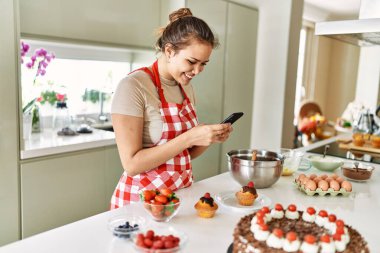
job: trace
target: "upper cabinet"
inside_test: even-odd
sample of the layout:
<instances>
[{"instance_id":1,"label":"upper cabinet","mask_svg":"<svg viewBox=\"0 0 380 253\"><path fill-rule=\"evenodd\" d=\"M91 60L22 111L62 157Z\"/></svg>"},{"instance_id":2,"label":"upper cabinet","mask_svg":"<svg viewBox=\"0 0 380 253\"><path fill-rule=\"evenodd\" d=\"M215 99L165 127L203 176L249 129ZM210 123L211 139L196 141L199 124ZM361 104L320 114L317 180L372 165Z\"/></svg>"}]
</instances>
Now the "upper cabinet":
<instances>
[{"instance_id":1,"label":"upper cabinet","mask_svg":"<svg viewBox=\"0 0 380 253\"><path fill-rule=\"evenodd\" d=\"M131 0L116 1L92 0L79 1L73 0L20 0L20 24L21 34L34 37L52 37L87 41L119 44L131 46L152 48L155 41L155 36L154 31L160 24L160 0L141 0L137 1Z\"/></svg>"}]
</instances>

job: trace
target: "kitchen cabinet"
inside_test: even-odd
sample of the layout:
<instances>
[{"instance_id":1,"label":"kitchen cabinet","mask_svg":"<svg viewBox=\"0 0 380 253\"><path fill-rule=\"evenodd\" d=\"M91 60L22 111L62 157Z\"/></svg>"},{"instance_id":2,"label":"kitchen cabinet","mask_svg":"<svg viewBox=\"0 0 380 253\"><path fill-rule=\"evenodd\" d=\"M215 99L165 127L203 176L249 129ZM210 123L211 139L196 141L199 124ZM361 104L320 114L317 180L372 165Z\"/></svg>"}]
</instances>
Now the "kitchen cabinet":
<instances>
[{"instance_id":1,"label":"kitchen cabinet","mask_svg":"<svg viewBox=\"0 0 380 253\"><path fill-rule=\"evenodd\" d=\"M126 45L138 47L152 48L155 41L155 36L153 31L159 27L160 15L160 1L154 0L142 0L136 1L132 0L114 1L111 2L102 0L83 1L69 0L40 0L34 1L24 0L20 0L20 29L23 36L42 38L46 37L55 38L59 40L68 39L86 41L93 43L99 42Z\"/></svg>"},{"instance_id":2,"label":"kitchen cabinet","mask_svg":"<svg viewBox=\"0 0 380 253\"><path fill-rule=\"evenodd\" d=\"M207 22L216 34L221 45L213 51L211 58L204 71L192 81L196 94L196 105L199 122L211 124L220 122L231 113L240 111L244 112L244 116L234 124L234 131L227 142L221 145L213 145L200 157L193 161L193 167L195 180L203 179L227 170L227 159L225 154L232 149L249 148L250 142L253 101L254 73L255 67L258 18L258 10L225 1L215 0L204 1L200 0L187 1L187 6L191 9L194 15L200 17Z\"/></svg>"},{"instance_id":3,"label":"kitchen cabinet","mask_svg":"<svg viewBox=\"0 0 380 253\"><path fill-rule=\"evenodd\" d=\"M22 238L88 217L105 211L109 209L109 202L114 189L119 178L122 172L122 168L118 155L116 145L112 146L66 154L58 156L46 157L43 159L33 159L23 161L21 165L21 204Z\"/></svg>"}]
</instances>

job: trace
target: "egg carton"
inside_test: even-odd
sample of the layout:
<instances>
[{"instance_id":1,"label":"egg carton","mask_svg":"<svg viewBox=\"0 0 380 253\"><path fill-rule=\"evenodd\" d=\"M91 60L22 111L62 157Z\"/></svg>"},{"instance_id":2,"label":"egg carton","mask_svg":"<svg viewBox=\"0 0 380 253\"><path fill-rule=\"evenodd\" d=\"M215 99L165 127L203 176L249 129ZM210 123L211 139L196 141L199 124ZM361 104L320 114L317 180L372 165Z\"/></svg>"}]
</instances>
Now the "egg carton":
<instances>
[{"instance_id":1,"label":"egg carton","mask_svg":"<svg viewBox=\"0 0 380 253\"><path fill-rule=\"evenodd\" d=\"M294 181L294 185L302 192L310 196L313 196L317 194L321 196L324 196L328 194L331 196L338 196L336 195L348 196L352 193L351 192L347 192L344 188L340 188L340 190L336 191L331 188L327 189L329 190L323 191L322 189L318 188L314 191L309 190L311 189L306 189L305 187L300 185L295 182Z\"/></svg>"}]
</instances>

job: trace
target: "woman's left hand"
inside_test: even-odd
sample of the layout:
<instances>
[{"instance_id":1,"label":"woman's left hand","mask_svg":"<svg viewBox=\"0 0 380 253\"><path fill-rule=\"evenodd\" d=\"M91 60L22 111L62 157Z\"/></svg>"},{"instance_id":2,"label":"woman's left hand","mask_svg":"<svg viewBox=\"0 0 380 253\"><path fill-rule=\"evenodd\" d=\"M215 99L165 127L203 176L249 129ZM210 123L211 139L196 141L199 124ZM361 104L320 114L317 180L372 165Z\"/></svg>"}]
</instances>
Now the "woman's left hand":
<instances>
[{"instance_id":1,"label":"woman's left hand","mask_svg":"<svg viewBox=\"0 0 380 253\"><path fill-rule=\"evenodd\" d=\"M230 125L224 132L218 135L217 136L217 142L224 142L228 139L230 135L233 130L232 126L229 124L227 125Z\"/></svg>"}]
</instances>

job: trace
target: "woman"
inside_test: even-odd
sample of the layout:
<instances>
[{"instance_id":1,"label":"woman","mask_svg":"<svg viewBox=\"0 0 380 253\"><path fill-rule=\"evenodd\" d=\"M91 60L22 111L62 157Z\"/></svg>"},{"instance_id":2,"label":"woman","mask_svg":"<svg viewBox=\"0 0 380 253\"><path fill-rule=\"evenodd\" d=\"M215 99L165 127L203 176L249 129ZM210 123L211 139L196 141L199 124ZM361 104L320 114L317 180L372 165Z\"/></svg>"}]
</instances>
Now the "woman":
<instances>
[{"instance_id":1,"label":"woman","mask_svg":"<svg viewBox=\"0 0 380 253\"><path fill-rule=\"evenodd\" d=\"M134 71L121 81L114 95L112 106L112 120L121 162L125 170L116 188L111 200L111 209L121 207L132 202L139 201L139 194L142 190L167 188L174 190L190 186L193 181L191 160L202 154L212 143L220 143L226 140L232 130L231 124L198 125L196 114L193 104L195 100L193 89L190 82L196 75L203 71L210 57L212 51L218 44L209 26L202 20L193 16L190 10L186 8L182 8L169 15L170 23L160 31L160 35L156 43L157 50L161 53L157 61L151 66Z\"/></svg>"}]
</instances>

